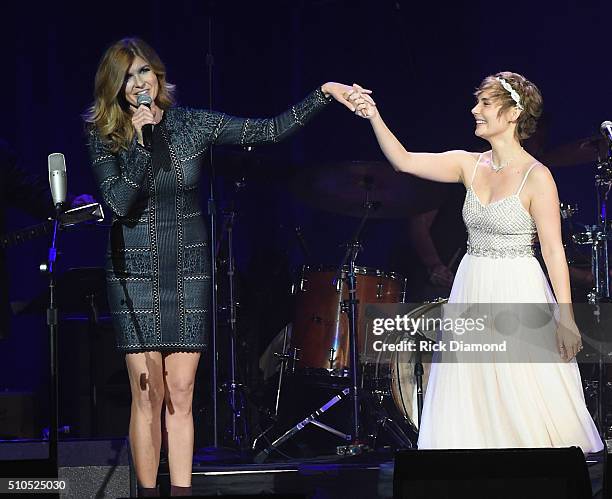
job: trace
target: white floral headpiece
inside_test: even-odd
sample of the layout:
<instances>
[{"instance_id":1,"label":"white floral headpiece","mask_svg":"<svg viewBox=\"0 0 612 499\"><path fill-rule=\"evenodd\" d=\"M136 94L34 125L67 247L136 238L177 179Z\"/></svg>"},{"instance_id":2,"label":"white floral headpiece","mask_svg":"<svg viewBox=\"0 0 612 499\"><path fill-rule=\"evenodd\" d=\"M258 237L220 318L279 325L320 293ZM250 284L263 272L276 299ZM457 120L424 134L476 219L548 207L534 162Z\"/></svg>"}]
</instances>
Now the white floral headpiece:
<instances>
[{"instance_id":1,"label":"white floral headpiece","mask_svg":"<svg viewBox=\"0 0 612 499\"><path fill-rule=\"evenodd\" d=\"M497 81L499 81L503 88L510 93L511 98L513 99L515 103L517 108L521 110L525 110L521 102L520 96L516 90L512 88L511 84L504 79L500 77L496 77Z\"/></svg>"}]
</instances>

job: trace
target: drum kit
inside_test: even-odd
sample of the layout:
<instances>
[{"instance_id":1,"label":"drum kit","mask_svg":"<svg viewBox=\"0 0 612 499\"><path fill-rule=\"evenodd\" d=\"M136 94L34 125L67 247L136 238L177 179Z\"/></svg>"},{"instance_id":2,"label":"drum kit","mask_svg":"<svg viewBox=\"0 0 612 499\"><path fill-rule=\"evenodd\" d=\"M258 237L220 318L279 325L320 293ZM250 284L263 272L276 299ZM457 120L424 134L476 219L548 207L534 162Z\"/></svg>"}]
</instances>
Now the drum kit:
<instances>
[{"instance_id":1,"label":"drum kit","mask_svg":"<svg viewBox=\"0 0 612 499\"><path fill-rule=\"evenodd\" d=\"M274 417L284 409L281 394L290 376L294 380L316 380L323 386L320 404L301 416L294 413L295 424L274 439L269 436L283 429L271 426L254 439L253 446L258 461L262 461L305 427L313 425L345 441L335 449L341 454L355 455L368 447L376 447L381 430L386 433L395 448L416 446L420 413L429 374L431 355L414 352L383 353L364 362L368 332L368 312L365 305L399 304L407 301L407 279L401 274L354 264L361 249L360 234L368 218L386 219L403 218L436 208L438 202L422 188L418 179L405 175L399 175L384 162L343 162L306 168L292 180L293 191L304 201L319 209L346 216L361 217L342 261L338 267L304 265L294 285L295 307L294 319L277 337L276 345L281 348L274 352L279 372L276 385ZM339 430L321 421L322 414L338 403L350 405L351 430ZM440 312L442 300L413 309L415 315ZM337 390L329 400L325 395L331 387ZM389 338L385 342L397 342L398 338Z\"/></svg>"},{"instance_id":2,"label":"drum kit","mask_svg":"<svg viewBox=\"0 0 612 499\"><path fill-rule=\"evenodd\" d=\"M383 371L382 360L371 365L364 364L360 359L366 348L367 315L366 304L392 304L406 302L406 278L396 273L355 264L361 248L360 236L368 218L402 218L426 209L428 200L408 177L398 175L384 162L346 162L305 169L293 181L293 189L301 199L323 210L361 218L351 239L346 245L344 257L337 267L304 265L294 286L295 306L294 320L280 333L282 348L274 354L278 363L279 373L276 390L275 415L282 409L281 396L287 377L317 379L328 388L336 389L331 398L321 397L321 404L297 419L297 423L275 439L268 437L280 428L270 427L254 439L253 448L256 452L256 461L263 461L274 451L308 425L313 425L345 441L338 448L338 453L356 455L373 442L370 438L375 431L370 422L372 413L376 413L374 420L394 437L397 447L415 446L416 442L416 411L412 408L413 390L399 379L410 365L408 361L396 362L402 373L396 369ZM339 402L350 404L350 430L339 430L321 421L320 416ZM410 383L413 378L411 373L405 379ZM268 444L264 449L260 445L263 440ZM401 416L402 424L394 423ZM389 405L393 405L391 418Z\"/></svg>"}]
</instances>

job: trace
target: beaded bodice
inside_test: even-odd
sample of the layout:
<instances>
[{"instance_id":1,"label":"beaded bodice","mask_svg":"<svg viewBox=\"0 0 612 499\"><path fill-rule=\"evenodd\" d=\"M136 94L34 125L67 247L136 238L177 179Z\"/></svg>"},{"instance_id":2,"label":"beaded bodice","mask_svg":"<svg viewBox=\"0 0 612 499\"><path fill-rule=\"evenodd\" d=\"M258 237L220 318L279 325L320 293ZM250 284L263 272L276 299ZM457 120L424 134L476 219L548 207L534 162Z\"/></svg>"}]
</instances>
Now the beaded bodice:
<instances>
[{"instance_id":1,"label":"beaded bodice","mask_svg":"<svg viewBox=\"0 0 612 499\"><path fill-rule=\"evenodd\" d=\"M520 200L519 195L530 172L534 165L533 164L526 174L517 192L500 200L484 205L474 191L471 184L467 190L462 213L468 234L467 253L473 255L500 258L508 257L529 256L534 254L533 245L536 234L536 226L532 217L525 209Z\"/></svg>"}]
</instances>

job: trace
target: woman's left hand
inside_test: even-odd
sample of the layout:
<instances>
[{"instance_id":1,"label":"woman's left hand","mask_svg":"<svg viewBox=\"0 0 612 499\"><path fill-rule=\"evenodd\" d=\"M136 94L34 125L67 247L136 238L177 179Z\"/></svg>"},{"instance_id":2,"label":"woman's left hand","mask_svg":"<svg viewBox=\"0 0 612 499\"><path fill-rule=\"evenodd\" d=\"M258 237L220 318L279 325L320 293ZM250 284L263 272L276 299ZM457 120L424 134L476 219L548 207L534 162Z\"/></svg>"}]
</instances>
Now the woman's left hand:
<instances>
[{"instance_id":1,"label":"woman's left hand","mask_svg":"<svg viewBox=\"0 0 612 499\"><path fill-rule=\"evenodd\" d=\"M321 90L324 94L332 96L335 100L344 105L352 112L355 112L355 105L349 101L349 97L356 89L352 86L351 86L335 82L327 82L321 86ZM361 89L362 94L372 94L372 91L367 89ZM373 105L374 102L369 95L366 96Z\"/></svg>"},{"instance_id":2,"label":"woman's left hand","mask_svg":"<svg viewBox=\"0 0 612 499\"><path fill-rule=\"evenodd\" d=\"M561 356L563 360L568 361L575 357L582 348L582 342L581 335L574 320L570 318L563 319L562 317L557 327L557 345Z\"/></svg>"}]
</instances>

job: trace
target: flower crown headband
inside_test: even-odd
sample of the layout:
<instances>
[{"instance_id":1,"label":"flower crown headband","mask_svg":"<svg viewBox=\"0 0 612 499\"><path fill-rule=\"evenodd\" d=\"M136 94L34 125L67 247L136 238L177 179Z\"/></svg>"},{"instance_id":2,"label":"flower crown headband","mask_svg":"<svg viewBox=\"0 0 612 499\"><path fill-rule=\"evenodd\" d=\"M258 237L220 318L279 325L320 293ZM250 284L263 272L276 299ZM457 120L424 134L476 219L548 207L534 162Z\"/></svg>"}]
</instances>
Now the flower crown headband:
<instances>
[{"instance_id":1,"label":"flower crown headband","mask_svg":"<svg viewBox=\"0 0 612 499\"><path fill-rule=\"evenodd\" d=\"M511 98L515 101L516 106L520 111L525 109L521 103L520 97L517 91L512 87L510 83L505 80L505 79L500 77L496 77L496 80L499 81L503 88L510 93Z\"/></svg>"}]
</instances>

